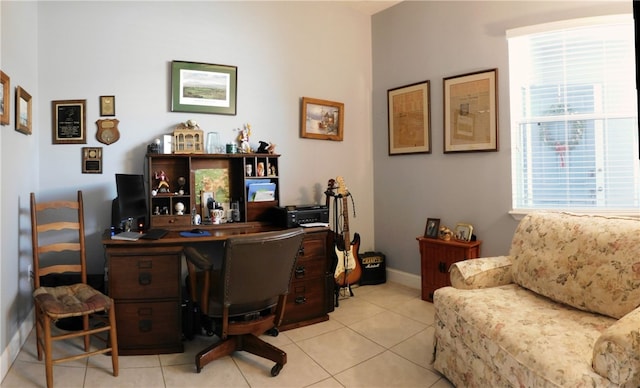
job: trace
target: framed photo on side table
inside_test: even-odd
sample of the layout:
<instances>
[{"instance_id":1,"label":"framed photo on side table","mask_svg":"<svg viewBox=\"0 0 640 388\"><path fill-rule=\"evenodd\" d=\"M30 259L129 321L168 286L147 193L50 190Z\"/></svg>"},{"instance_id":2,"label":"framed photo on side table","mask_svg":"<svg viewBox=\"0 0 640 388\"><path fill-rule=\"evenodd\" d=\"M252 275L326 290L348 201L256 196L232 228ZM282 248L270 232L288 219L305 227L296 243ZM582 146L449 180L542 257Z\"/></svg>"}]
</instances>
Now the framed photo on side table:
<instances>
[{"instance_id":1,"label":"framed photo on side table","mask_svg":"<svg viewBox=\"0 0 640 388\"><path fill-rule=\"evenodd\" d=\"M430 238L437 239L439 234L439 229L440 219L432 218L428 218L425 228L424 238Z\"/></svg>"},{"instance_id":2,"label":"framed photo on side table","mask_svg":"<svg viewBox=\"0 0 640 388\"><path fill-rule=\"evenodd\" d=\"M389 155L424 153L431 153L430 110L430 85L429 80L388 90L387 95L388 99Z\"/></svg>"},{"instance_id":3,"label":"framed photo on side table","mask_svg":"<svg viewBox=\"0 0 640 388\"><path fill-rule=\"evenodd\" d=\"M16 108L16 119L15 130L28 135L32 135L32 96L19 86L16 89L16 98L15 102Z\"/></svg>"},{"instance_id":4,"label":"framed photo on side table","mask_svg":"<svg viewBox=\"0 0 640 388\"><path fill-rule=\"evenodd\" d=\"M0 71L0 125L9 125L10 123L10 79L4 72Z\"/></svg>"},{"instance_id":5,"label":"framed photo on side table","mask_svg":"<svg viewBox=\"0 0 640 388\"><path fill-rule=\"evenodd\" d=\"M302 103L301 126L301 137L314 139L342 141L343 137L344 109L344 104L340 102L336 102L306 97L302 97Z\"/></svg>"},{"instance_id":6,"label":"framed photo on side table","mask_svg":"<svg viewBox=\"0 0 640 388\"><path fill-rule=\"evenodd\" d=\"M59 100L57 101L52 101L52 144L86 144L86 100Z\"/></svg>"},{"instance_id":7,"label":"framed photo on side table","mask_svg":"<svg viewBox=\"0 0 640 388\"><path fill-rule=\"evenodd\" d=\"M498 151L497 96L497 69L484 71L445 78L444 82L444 153L483 151Z\"/></svg>"},{"instance_id":8,"label":"framed photo on side table","mask_svg":"<svg viewBox=\"0 0 640 388\"><path fill-rule=\"evenodd\" d=\"M453 237L457 240L467 242L471 241L471 240L473 233L473 226L470 224L462 223L458 223L455 228Z\"/></svg>"},{"instance_id":9,"label":"framed photo on side table","mask_svg":"<svg viewBox=\"0 0 640 388\"><path fill-rule=\"evenodd\" d=\"M171 65L171 112L188 112L236 115L237 87L237 67L224 65L178 61L173 61Z\"/></svg>"}]
</instances>

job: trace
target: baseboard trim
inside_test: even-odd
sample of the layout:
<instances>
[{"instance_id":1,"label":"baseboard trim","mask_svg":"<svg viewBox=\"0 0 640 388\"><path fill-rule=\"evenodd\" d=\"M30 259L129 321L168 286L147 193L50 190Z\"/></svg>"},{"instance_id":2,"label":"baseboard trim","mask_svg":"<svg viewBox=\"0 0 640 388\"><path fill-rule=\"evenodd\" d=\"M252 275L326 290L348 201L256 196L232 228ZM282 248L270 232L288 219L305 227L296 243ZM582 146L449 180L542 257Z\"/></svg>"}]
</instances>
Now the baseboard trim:
<instances>
[{"instance_id":1,"label":"baseboard trim","mask_svg":"<svg viewBox=\"0 0 640 388\"><path fill-rule=\"evenodd\" d=\"M0 357L0 381L4 380L11 366L18 356L28 337L33 329L35 322L34 311L33 307L27 316L20 326L18 330L9 342L7 347L3 351Z\"/></svg>"},{"instance_id":2,"label":"baseboard trim","mask_svg":"<svg viewBox=\"0 0 640 388\"><path fill-rule=\"evenodd\" d=\"M405 272L391 268L387 267L387 280L410 287L410 288L421 289L421 276Z\"/></svg>"}]
</instances>

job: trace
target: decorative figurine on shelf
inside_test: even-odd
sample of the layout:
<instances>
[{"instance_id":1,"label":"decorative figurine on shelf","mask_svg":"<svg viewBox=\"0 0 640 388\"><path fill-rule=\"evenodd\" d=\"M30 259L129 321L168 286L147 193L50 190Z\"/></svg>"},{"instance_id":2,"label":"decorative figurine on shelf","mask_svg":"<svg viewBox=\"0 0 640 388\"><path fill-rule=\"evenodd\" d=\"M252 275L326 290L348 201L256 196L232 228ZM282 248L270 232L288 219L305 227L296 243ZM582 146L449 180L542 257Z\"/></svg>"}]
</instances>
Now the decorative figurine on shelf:
<instances>
[{"instance_id":1,"label":"decorative figurine on shelf","mask_svg":"<svg viewBox=\"0 0 640 388\"><path fill-rule=\"evenodd\" d=\"M198 124L195 120L187 120L184 125L187 129L200 129L200 128Z\"/></svg>"},{"instance_id":2,"label":"decorative figurine on shelf","mask_svg":"<svg viewBox=\"0 0 640 388\"><path fill-rule=\"evenodd\" d=\"M274 165L270 163L268 165L268 175L271 176L275 176L277 175L275 165Z\"/></svg>"},{"instance_id":3,"label":"decorative figurine on shelf","mask_svg":"<svg viewBox=\"0 0 640 388\"><path fill-rule=\"evenodd\" d=\"M185 205L181 202L177 202L174 207L176 213L174 214L179 215L184 215L184 213Z\"/></svg>"},{"instance_id":4,"label":"decorative figurine on shelf","mask_svg":"<svg viewBox=\"0 0 640 388\"><path fill-rule=\"evenodd\" d=\"M242 153L251 153L251 148L249 143L249 139L251 134L251 128L250 124L246 123L244 127L240 132L238 136L238 140L240 144L239 147L239 151Z\"/></svg>"},{"instance_id":5,"label":"decorative figurine on shelf","mask_svg":"<svg viewBox=\"0 0 640 388\"><path fill-rule=\"evenodd\" d=\"M158 182L157 187L156 189L158 193L166 193L170 192L169 184L168 182L168 178L163 170L158 171L154 172L154 177Z\"/></svg>"},{"instance_id":6,"label":"decorative figurine on shelf","mask_svg":"<svg viewBox=\"0 0 640 388\"><path fill-rule=\"evenodd\" d=\"M259 141L259 146L256 152L256 153L265 154L274 154L275 152L275 144L262 141Z\"/></svg>"},{"instance_id":7,"label":"decorative figurine on shelf","mask_svg":"<svg viewBox=\"0 0 640 388\"><path fill-rule=\"evenodd\" d=\"M259 177L261 177L265 176L265 167L264 162L259 162L257 165L257 174L255 174Z\"/></svg>"},{"instance_id":8,"label":"decorative figurine on shelf","mask_svg":"<svg viewBox=\"0 0 640 388\"><path fill-rule=\"evenodd\" d=\"M186 180L183 176L179 177L177 181L179 186L178 193L179 195L183 195L185 194L185 190L184 187L186 183Z\"/></svg>"},{"instance_id":9,"label":"decorative figurine on shelf","mask_svg":"<svg viewBox=\"0 0 640 388\"><path fill-rule=\"evenodd\" d=\"M445 226L441 226L439 230L439 233L438 237L443 240L448 241L452 239L453 233L449 228Z\"/></svg>"}]
</instances>

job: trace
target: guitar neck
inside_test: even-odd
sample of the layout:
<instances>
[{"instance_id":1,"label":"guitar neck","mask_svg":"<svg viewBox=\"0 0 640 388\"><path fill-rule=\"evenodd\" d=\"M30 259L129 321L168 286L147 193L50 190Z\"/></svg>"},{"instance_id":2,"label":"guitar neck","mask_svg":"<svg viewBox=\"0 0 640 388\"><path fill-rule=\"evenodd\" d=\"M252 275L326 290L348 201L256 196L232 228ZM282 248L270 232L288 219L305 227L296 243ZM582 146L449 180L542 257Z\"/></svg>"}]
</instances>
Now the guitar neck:
<instances>
[{"instance_id":1,"label":"guitar neck","mask_svg":"<svg viewBox=\"0 0 640 388\"><path fill-rule=\"evenodd\" d=\"M344 239L345 251L348 251L350 248L350 240L351 242L349 231L348 205L347 197L343 195L342 201L343 201L342 205L343 227L343 235Z\"/></svg>"}]
</instances>

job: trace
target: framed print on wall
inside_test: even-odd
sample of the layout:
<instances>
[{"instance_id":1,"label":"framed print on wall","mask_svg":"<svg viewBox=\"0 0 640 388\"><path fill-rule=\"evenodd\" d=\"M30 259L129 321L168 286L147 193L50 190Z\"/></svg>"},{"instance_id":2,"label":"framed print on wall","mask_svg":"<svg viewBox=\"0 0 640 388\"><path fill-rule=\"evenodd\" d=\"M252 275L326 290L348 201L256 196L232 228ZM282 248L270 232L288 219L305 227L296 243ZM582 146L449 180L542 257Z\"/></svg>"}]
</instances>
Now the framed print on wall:
<instances>
[{"instance_id":1,"label":"framed print on wall","mask_svg":"<svg viewBox=\"0 0 640 388\"><path fill-rule=\"evenodd\" d=\"M498 151L497 96L497 69L489 70L444 78L444 153L484 151Z\"/></svg>"},{"instance_id":2,"label":"framed print on wall","mask_svg":"<svg viewBox=\"0 0 640 388\"><path fill-rule=\"evenodd\" d=\"M18 131L27 135L32 135L32 96L19 86L16 89L16 98L15 102L16 108L16 123L15 127L16 131Z\"/></svg>"},{"instance_id":3,"label":"framed print on wall","mask_svg":"<svg viewBox=\"0 0 640 388\"><path fill-rule=\"evenodd\" d=\"M171 65L171 112L188 112L236 115L237 85L237 67L233 66L179 61L173 61Z\"/></svg>"},{"instance_id":4,"label":"framed print on wall","mask_svg":"<svg viewBox=\"0 0 640 388\"><path fill-rule=\"evenodd\" d=\"M430 81L424 81L412 84L387 90L388 104L389 150L389 155L427 153L431 153L430 118Z\"/></svg>"},{"instance_id":5,"label":"framed print on wall","mask_svg":"<svg viewBox=\"0 0 640 388\"><path fill-rule=\"evenodd\" d=\"M115 116L115 96L100 96L100 116Z\"/></svg>"},{"instance_id":6,"label":"framed print on wall","mask_svg":"<svg viewBox=\"0 0 640 388\"><path fill-rule=\"evenodd\" d=\"M344 104L340 102L335 102L326 100L304 97L302 99L301 128L301 137L314 139L342 141L343 137L344 111Z\"/></svg>"},{"instance_id":7,"label":"framed print on wall","mask_svg":"<svg viewBox=\"0 0 640 388\"><path fill-rule=\"evenodd\" d=\"M0 71L0 125L10 125L10 97L9 93L10 89L10 79L4 72Z\"/></svg>"},{"instance_id":8,"label":"framed print on wall","mask_svg":"<svg viewBox=\"0 0 640 388\"><path fill-rule=\"evenodd\" d=\"M58 100L52 102L52 144L86 144L86 100Z\"/></svg>"}]
</instances>

